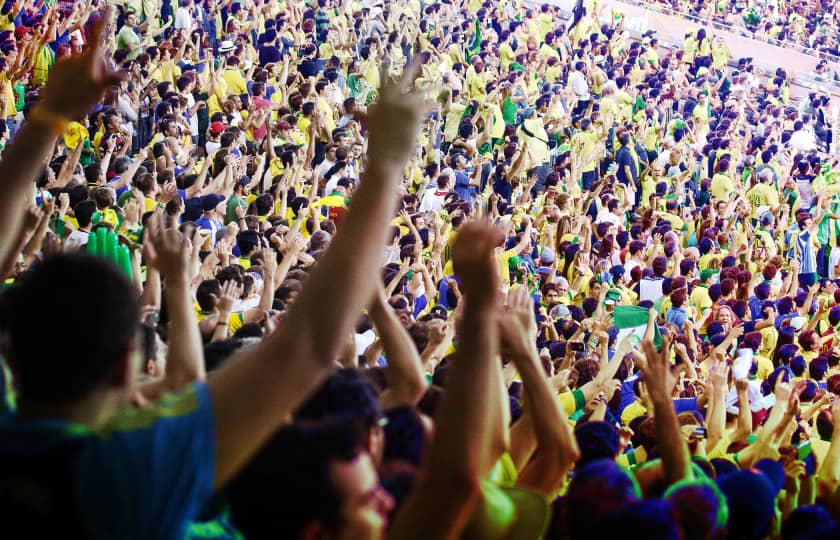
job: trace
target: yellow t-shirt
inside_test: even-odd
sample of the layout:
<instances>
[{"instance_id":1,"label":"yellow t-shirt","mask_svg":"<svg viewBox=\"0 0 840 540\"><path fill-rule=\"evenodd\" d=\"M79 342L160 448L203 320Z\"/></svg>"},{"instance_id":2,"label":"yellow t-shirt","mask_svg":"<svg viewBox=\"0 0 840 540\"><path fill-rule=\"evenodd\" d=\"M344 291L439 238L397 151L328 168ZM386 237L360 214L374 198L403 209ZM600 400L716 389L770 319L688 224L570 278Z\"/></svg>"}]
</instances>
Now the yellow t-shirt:
<instances>
[{"instance_id":1,"label":"yellow t-shirt","mask_svg":"<svg viewBox=\"0 0 840 540\"><path fill-rule=\"evenodd\" d=\"M226 83L230 91L238 95L240 95L248 93L247 86L243 76L240 70L234 67L229 67L225 69L222 77Z\"/></svg>"},{"instance_id":2,"label":"yellow t-shirt","mask_svg":"<svg viewBox=\"0 0 840 540\"><path fill-rule=\"evenodd\" d=\"M717 173L712 177L711 188L711 193L714 198L721 200L727 200L734 191L735 187L730 177L723 173Z\"/></svg>"}]
</instances>

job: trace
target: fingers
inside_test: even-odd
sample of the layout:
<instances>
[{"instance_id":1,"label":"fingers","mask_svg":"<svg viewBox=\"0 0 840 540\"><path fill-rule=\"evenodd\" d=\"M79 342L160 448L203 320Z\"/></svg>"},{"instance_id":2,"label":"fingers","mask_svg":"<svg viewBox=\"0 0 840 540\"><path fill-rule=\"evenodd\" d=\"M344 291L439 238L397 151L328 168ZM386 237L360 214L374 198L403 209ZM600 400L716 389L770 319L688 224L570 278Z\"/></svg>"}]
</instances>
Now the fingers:
<instances>
[{"instance_id":1,"label":"fingers","mask_svg":"<svg viewBox=\"0 0 840 540\"><path fill-rule=\"evenodd\" d=\"M96 20L92 26L91 37L89 41L89 48L86 57L87 61L92 65L101 58L104 44L104 35L106 27L114 20L114 10L113 6L107 6L100 17Z\"/></svg>"}]
</instances>

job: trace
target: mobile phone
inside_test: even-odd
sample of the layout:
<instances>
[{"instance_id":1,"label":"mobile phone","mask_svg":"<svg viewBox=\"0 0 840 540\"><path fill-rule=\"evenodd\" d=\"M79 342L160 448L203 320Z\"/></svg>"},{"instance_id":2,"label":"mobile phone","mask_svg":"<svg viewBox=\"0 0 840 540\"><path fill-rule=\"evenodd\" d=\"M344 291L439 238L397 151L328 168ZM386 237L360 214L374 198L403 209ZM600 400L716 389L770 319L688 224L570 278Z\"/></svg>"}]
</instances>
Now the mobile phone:
<instances>
[{"instance_id":1,"label":"mobile phone","mask_svg":"<svg viewBox=\"0 0 840 540\"><path fill-rule=\"evenodd\" d=\"M697 439L706 439L707 433L706 428L701 426L699 426L694 428L694 430L692 434L692 438Z\"/></svg>"},{"instance_id":2,"label":"mobile phone","mask_svg":"<svg viewBox=\"0 0 840 540\"><path fill-rule=\"evenodd\" d=\"M586 348L585 343L581 342L570 342L569 345L571 351L574 352L585 352Z\"/></svg>"}]
</instances>

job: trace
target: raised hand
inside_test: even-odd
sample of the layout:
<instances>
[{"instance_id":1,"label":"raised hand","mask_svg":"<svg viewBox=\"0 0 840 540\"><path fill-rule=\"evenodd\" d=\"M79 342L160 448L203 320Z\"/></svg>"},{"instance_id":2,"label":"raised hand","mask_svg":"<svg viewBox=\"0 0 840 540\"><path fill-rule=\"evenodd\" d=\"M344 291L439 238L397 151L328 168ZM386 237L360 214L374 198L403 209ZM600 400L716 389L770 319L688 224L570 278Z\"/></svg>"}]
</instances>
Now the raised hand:
<instances>
[{"instance_id":1,"label":"raised hand","mask_svg":"<svg viewBox=\"0 0 840 540\"><path fill-rule=\"evenodd\" d=\"M150 220L144 235L144 254L147 264L157 269L167 281L182 279L187 279L187 271L189 266L190 250L188 240L176 229L163 229L160 214L156 213Z\"/></svg>"},{"instance_id":2,"label":"raised hand","mask_svg":"<svg viewBox=\"0 0 840 540\"><path fill-rule=\"evenodd\" d=\"M679 373L672 369L670 358L670 351L673 339L670 334L664 337L661 351L657 352L649 340L645 340L641 343L647 363L639 366L644 376L645 385L651 397L670 400L674 389L679 378Z\"/></svg>"},{"instance_id":3,"label":"raised hand","mask_svg":"<svg viewBox=\"0 0 840 540\"><path fill-rule=\"evenodd\" d=\"M277 269L277 261L276 252L270 247L262 248L262 265L264 276L266 280L274 276Z\"/></svg>"},{"instance_id":4,"label":"raised hand","mask_svg":"<svg viewBox=\"0 0 840 540\"><path fill-rule=\"evenodd\" d=\"M220 298L219 296L217 307L221 313L229 314L233 308L234 302L240 298L243 292L243 287L239 285L236 281L231 279L226 282L222 287Z\"/></svg>"},{"instance_id":5,"label":"raised hand","mask_svg":"<svg viewBox=\"0 0 840 540\"><path fill-rule=\"evenodd\" d=\"M98 102L102 99L105 90L125 79L126 73L111 70L106 63L104 55L104 30L114 19L114 8L109 6L94 24L91 37L88 43L88 48L83 54L66 57L57 61L50 71L41 104L48 111L68 119L74 119L83 116Z\"/></svg>"},{"instance_id":6,"label":"raised hand","mask_svg":"<svg viewBox=\"0 0 840 540\"><path fill-rule=\"evenodd\" d=\"M499 272L494 253L495 247L500 244L503 238L500 231L487 222L475 221L462 226L452 250L455 273L462 279L462 288L465 296L477 296L494 295L499 286Z\"/></svg>"},{"instance_id":7,"label":"raised hand","mask_svg":"<svg viewBox=\"0 0 840 540\"><path fill-rule=\"evenodd\" d=\"M414 149L421 119L432 106L431 102L423 94L413 91L414 83L421 66L418 60L406 67L399 81L393 81L383 72L380 77L382 84L378 101L370 109L367 116L367 125L369 137L369 160L374 164L402 167L407 163Z\"/></svg>"},{"instance_id":8,"label":"raised hand","mask_svg":"<svg viewBox=\"0 0 840 540\"><path fill-rule=\"evenodd\" d=\"M504 311L498 318L503 352L509 353L514 361L535 357L536 347L536 337L537 327L534 315L533 301L526 287L518 287L508 294L507 303Z\"/></svg>"}]
</instances>

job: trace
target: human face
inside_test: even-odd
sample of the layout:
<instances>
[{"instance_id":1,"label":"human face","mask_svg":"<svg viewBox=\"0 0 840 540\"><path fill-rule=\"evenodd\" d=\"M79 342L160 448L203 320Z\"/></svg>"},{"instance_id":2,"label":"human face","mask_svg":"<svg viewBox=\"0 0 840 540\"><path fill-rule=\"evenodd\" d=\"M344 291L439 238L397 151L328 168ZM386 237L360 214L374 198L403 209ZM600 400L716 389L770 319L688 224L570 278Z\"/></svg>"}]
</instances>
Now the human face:
<instances>
[{"instance_id":1,"label":"human face","mask_svg":"<svg viewBox=\"0 0 840 540\"><path fill-rule=\"evenodd\" d=\"M108 126L107 127L110 132L119 132L121 128L121 125L119 120L116 116L112 116L109 120Z\"/></svg>"},{"instance_id":2,"label":"human face","mask_svg":"<svg viewBox=\"0 0 840 540\"><path fill-rule=\"evenodd\" d=\"M718 321L727 328L731 327L732 322L731 312L727 309L723 309L718 312L718 318L717 316Z\"/></svg>"},{"instance_id":3,"label":"human face","mask_svg":"<svg viewBox=\"0 0 840 540\"><path fill-rule=\"evenodd\" d=\"M344 525L336 538L349 540L359 538L379 539L384 538L388 515L394 506L394 500L381 486L370 455L363 451L351 462L333 462L330 467L330 474L337 491L343 495L342 515L344 519Z\"/></svg>"}]
</instances>

